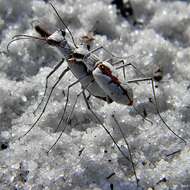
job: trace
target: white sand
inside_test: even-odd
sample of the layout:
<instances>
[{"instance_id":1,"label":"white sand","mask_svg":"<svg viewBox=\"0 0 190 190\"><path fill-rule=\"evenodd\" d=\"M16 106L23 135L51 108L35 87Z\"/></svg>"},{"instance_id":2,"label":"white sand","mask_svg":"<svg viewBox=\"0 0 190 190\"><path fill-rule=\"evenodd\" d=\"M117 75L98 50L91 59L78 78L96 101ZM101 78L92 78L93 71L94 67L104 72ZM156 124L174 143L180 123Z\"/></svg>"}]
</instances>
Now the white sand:
<instances>
[{"instance_id":1,"label":"white sand","mask_svg":"<svg viewBox=\"0 0 190 190\"><path fill-rule=\"evenodd\" d=\"M9 56L1 54L0 59L0 141L1 145L8 143L8 148L0 151L0 190L14 189L21 190L80 190L111 190L111 183L114 190L128 190L137 189L134 175L130 163L126 161L114 145L111 139L87 109L81 96L72 117L71 123L53 150L47 156L46 152L55 141L61 132L54 133L62 113L66 98L62 93L75 79L72 73L67 74L55 90L45 113L41 120L31 132L20 141L15 140L26 132L35 121L34 111L42 97L45 84L45 78L52 68L62 57L56 49L34 40L24 40L13 43L10 47L10 52ZM190 48L190 5L184 1L138 0L131 0L137 18L145 23L143 27L133 27L127 20L116 14L117 10L115 6L110 5L110 0L70 0L64 1L58 0L53 2L63 19L68 25L72 31L76 40L95 26L97 32L95 46L102 45L118 56L134 55L133 59L127 61L132 61L147 76L151 76L153 70L159 65L163 71L163 77L156 90L161 114L170 127L187 141L189 141L190 101ZM113 135L122 150L128 152L123 139L110 114L115 114L129 142L134 159L137 175L140 180L138 189L173 190L190 189L190 167L189 144L185 145L168 130L160 120L153 105L147 100L152 96L151 84L146 81L137 85L133 83L135 104L142 113L144 106L150 119L155 123L151 125L142 119L132 108L114 103L109 104L92 97L89 102L99 117ZM53 31L60 27L58 19L50 6L41 0L0 0L0 28L1 50L6 50L6 45L15 34L24 34L37 35L31 24L34 20L40 21L41 25ZM67 117L77 93L80 92L80 84L71 89ZM127 80L142 77L130 68L127 72ZM50 86L54 83L61 72L66 66L66 61L64 65L51 79ZM167 155L179 150L181 150L172 156ZM112 177L106 179L111 173L116 173ZM82 153L79 157L79 151L84 148ZM62 126L68 125L65 120ZM165 177L166 181L158 182ZM118 70L119 74L122 75L122 70ZM104 57L109 58L105 52Z\"/></svg>"}]
</instances>

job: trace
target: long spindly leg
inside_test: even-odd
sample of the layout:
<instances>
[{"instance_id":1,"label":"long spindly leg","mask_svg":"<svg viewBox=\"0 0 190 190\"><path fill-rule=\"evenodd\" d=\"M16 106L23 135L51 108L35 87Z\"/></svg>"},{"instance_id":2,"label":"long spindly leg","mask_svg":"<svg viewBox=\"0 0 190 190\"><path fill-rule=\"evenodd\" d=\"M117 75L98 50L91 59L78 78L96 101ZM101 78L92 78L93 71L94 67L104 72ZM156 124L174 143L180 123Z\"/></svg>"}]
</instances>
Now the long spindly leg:
<instances>
[{"instance_id":1,"label":"long spindly leg","mask_svg":"<svg viewBox=\"0 0 190 190\"><path fill-rule=\"evenodd\" d=\"M61 118L55 131L56 132L57 132L63 120L65 115L68 102L69 92L69 88L67 94L68 95L67 98L63 113ZM67 119L67 123L68 123L73 112L78 99L81 93L79 93L76 98L71 111Z\"/></svg>"},{"instance_id":2,"label":"long spindly leg","mask_svg":"<svg viewBox=\"0 0 190 190\"><path fill-rule=\"evenodd\" d=\"M98 47L88 52L90 53L87 54L90 54L98 51L102 49L107 53L111 55L113 57L120 59L128 59L134 57L134 55L124 56L117 56L112 53L104 47L103 46L99 46L101 47Z\"/></svg>"},{"instance_id":3,"label":"long spindly leg","mask_svg":"<svg viewBox=\"0 0 190 190\"><path fill-rule=\"evenodd\" d=\"M125 63L124 60L119 60L114 63L112 64L115 65L116 65L120 63L123 63L123 65L116 67L114 68L117 70L123 68L123 73L125 71L124 68L130 66L132 66L134 70L140 74L144 77L147 77L140 71L141 70L137 68L134 64L130 63ZM124 75L125 77L125 72Z\"/></svg>"},{"instance_id":4,"label":"long spindly leg","mask_svg":"<svg viewBox=\"0 0 190 190\"><path fill-rule=\"evenodd\" d=\"M119 60L111 64L113 65L113 66L118 64L121 63L124 65L125 64L124 60ZM125 67L122 67L123 71L123 75L125 81L126 79ZM132 65L130 64L129 62L128 66ZM117 66L116 69L118 69Z\"/></svg>"},{"instance_id":5,"label":"long spindly leg","mask_svg":"<svg viewBox=\"0 0 190 190\"><path fill-rule=\"evenodd\" d=\"M109 131L104 125L98 117L91 108L88 101L86 96L84 92L84 90L82 93L86 104L88 109L100 124L101 126L106 132L110 137L111 138L113 142L116 146L120 152L124 157L125 158L130 162L132 161L128 158L128 157L121 149L113 137Z\"/></svg>"},{"instance_id":6,"label":"long spindly leg","mask_svg":"<svg viewBox=\"0 0 190 190\"><path fill-rule=\"evenodd\" d=\"M72 110L67 120L69 120L73 112L78 99L81 94L82 93L84 97L85 101L87 105L87 107L91 112L104 128L109 135L112 139L114 143L115 145L116 143L116 145L120 151L121 153L121 151L120 147L119 147L110 133L107 129L102 123L96 115L92 110L93 109L91 109L86 96L84 90L86 89L84 89L78 94L77 95L77 96L72 108ZM122 136L123 137L128 149L130 157L130 161L132 165L133 170L136 180L137 186L138 184L138 179L136 174L135 167L133 162L132 155L130 149L129 143L128 143L126 138L120 126L119 125L119 124L114 115L113 116L114 120L116 123L119 129ZM129 159L127 156L127 160L129 161ZM123 151L122 154L124 154ZM126 155L125 156L126 158Z\"/></svg>"},{"instance_id":7,"label":"long spindly leg","mask_svg":"<svg viewBox=\"0 0 190 190\"><path fill-rule=\"evenodd\" d=\"M126 79L125 68L126 67L131 66L134 68L132 69L136 69L134 70L140 73L140 74L144 76L144 74L138 69L137 68L134 64L130 63L125 64L124 60L122 59L123 60L119 60L111 64L114 66L121 63L124 65L120 66L119 66L115 68L117 70L122 68L123 69L123 73L124 79Z\"/></svg>"},{"instance_id":8,"label":"long spindly leg","mask_svg":"<svg viewBox=\"0 0 190 190\"><path fill-rule=\"evenodd\" d=\"M94 80L93 78L88 84L87 86L83 87L82 91L79 93L78 93L74 103L72 107L72 109L67 119L67 122L69 122L72 115L75 107L77 103L79 97L87 88L93 84ZM87 98L88 100L88 97Z\"/></svg>"},{"instance_id":9,"label":"long spindly leg","mask_svg":"<svg viewBox=\"0 0 190 190\"><path fill-rule=\"evenodd\" d=\"M79 79L70 85L68 86L67 91L67 96L65 104L63 113L61 118L55 131L56 133L59 128L60 127L65 115L67 106L68 105L69 97L70 88L77 84L78 83L85 78L89 76L90 75L87 75L83 76ZM60 134L53 145L51 146L47 152L48 153L50 152L57 143L61 137L65 130L67 126L68 125L65 125Z\"/></svg>"},{"instance_id":10,"label":"long spindly leg","mask_svg":"<svg viewBox=\"0 0 190 190\"><path fill-rule=\"evenodd\" d=\"M88 52L90 53L88 54L96 52L102 49L107 53L113 57L120 59L129 59L127 60L134 58L138 58L142 60L145 56L145 54L140 55L136 57L136 56L132 54L127 56L118 56L114 54L107 49L103 46L100 46L96 48Z\"/></svg>"},{"instance_id":11,"label":"long spindly leg","mask_svg":"<svg viewBox=\"0 0 190 190\"><path fill-rule=\"evenodd\" d=\"M120 60L116 61L114 64L113 62L113 66L115 64L124 63L122 64L124 65L117 68L123 68L123 69L128 66L131 66L140 73L144 76L146 76L139 70L138 70L136 66L131 63L126 64L125 65L124 60ZM145 120L151 124L152 124L154 123L150 120L146 118L145 117L145 116L141 114L137 108L133 105L134 110L138 113L136 114L138 114ZM125 79L125 70L123 70L124 76Z\"/></svg>"},{"instance_id":12,"label":"long spindly leg","mask_svg":"<svg viewBox=\"0 0 190 190\"><path fill-rule=\"evenodd\" d=\"M89 76L90 75L85 75L83 76L79 79L70 85L68 86L67 91L66 103L65 104L62 116L60 120L56 129L55 128L55 132L57 132L64 118L66 111L66 110L68 103L69 99L70 89L71 87L78 83L85 78Z\"/></svg>"},{"instance_id":13,"label":"long spindly leg","mask_svg":"<svg viewBox=\"0 0 190 190\"><path fill-rule=\"evenodd\" d=\"M155 91L154 82L154 81L152 77L147 77L149 78L144 78L131 80L127 81L127 84L132 83L140 82L145 81L151 81L153 96L154 98L156 111L159 117L164 124L168 129L170 132L171 132L182 141L186 144L188 143L184 140L184 139L174 132L171 128L165 121L161 115L158 107L158 104Z\"/></svg>"},{"instance_id":14,"label":"long spindly leg","mask_svg":"<svg viewBox=\"0 0 190 190\"><path fill-rule=\"evenodd\" d=\"M102 49L107 53L113 57L118 58L116 59L120 59L120 60L112 64L112 65L121 63L122 61L123 63L123 65L122 66L118 66L116 69L124 68L123 69L123 74L125 79L125 67L127 66L131 66L139 73L144 77L146 77L136 66L131 63L129 63L125 64L123 60L124 59L130 59L135 57L134 55L124 56L116 56L116 55L112 53L104 47L103 46L99 46L101 47L98 47L90 51L89 52L89 53L84 56L87 57L92 53L94 53ZM146 55L141 55L139 56L137 57L141 59Z\"/></svg>"},{"instance_id":15,"label":"long spindly leg","mask_svg":"<svg viewBox=\"0 0 190 190\"><path fill-rule=\"evenodd\" d=\"M27 135L35 126L38 122L42 116L45 111L49 101L52 93L54 89L61 80L66 73L71 69L67 68L61 73L61 74L56 82L51 89L51 90L45 105L40 115L39 116L30 128L25 134L18 138L20 139Z\"/></svg>"},{"instance_id":16,"label":"long spindly leg","mask_svg":"<svg viewBox=\"0 0 190 190\"><path fill-rule=\"evenodd\" d=\"M67 119L67 123L69 123L70 120L74 110L77 103L78 99L82 92L81 91L78 95L77 93L77 96L73 105L70 113Z\"/></svg>"},{"instance_id":17,"label":"long spindly leg","mask_svg":"<svg viewBox=\"0 0 190 190\"><path fill-rule=\"evenodd\" d=\"M43 102L46 95L47 90L48 86L48 80L51 75L61 66L64 61L64 57L53 69L46 77L46 81L44 93L42 98L36 109L35 109L33 113L35 114L36 112L39 108Z\"/></svg>"},{"instance_id":18,"label":"long spindly leg","mask_svg":"<svg viewBox=\"0 0 190 190\"><path fill-rule=\"evenodd\" d=\"M136 180L137 185L138 185L138 181L140 180L138 180L135 168L135 164L134 164L132 155L130 147L128 142L120 125L119 124L119 123L116 118L115 115L112 115L113 118L117 126L118 127L121 134L125 142L125 143L127 146L130 158L133 170Z\"/></svg>"}]
</instances>

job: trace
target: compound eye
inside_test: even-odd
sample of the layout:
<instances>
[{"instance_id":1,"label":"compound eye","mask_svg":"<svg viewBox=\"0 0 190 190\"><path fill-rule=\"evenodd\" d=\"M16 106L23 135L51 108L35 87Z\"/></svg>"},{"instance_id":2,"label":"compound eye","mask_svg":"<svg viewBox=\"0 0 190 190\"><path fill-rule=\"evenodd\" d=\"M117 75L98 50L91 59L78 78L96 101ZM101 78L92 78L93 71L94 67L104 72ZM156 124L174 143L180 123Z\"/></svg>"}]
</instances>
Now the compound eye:
<instances>
[{"instance_id":1,"label":"compound eye","mask_svg":"<svg viewBox=\"0 0 190 190\"><path fill-rule=\"evenodd\" d=\"M62 35L64 38L66 34L65 30L61 30Z\"/></svg>"}]
</instances>

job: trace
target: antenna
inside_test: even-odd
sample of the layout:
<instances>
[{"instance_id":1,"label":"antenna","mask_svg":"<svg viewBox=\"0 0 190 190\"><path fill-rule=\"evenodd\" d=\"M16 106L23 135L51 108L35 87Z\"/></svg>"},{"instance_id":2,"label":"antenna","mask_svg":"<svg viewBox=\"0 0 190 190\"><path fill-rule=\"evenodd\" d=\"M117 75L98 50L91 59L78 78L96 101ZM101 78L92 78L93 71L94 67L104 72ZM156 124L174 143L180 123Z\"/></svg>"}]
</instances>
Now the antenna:
<instances>
[{"instance_id":1,"label":"antenna","mask_svg":"<svg viewBox=\"0 0 190 190\"><path fill-rule=\"evenodd\" d=\"M56 14L62 23L68 31L72 39L73 43L76 48L78 48L75 42L72 34L70 30L64 22L63 20L56 9L53 5L53 4L49 2L49 3L54 10Z\"/></svg>"},{"instance_id":2,"label":"antenna","mask_svg":"<svg viewBox=\"0 0 190 190\"><path fill-rule=\"evenodd\" d=\"M9 46L14 42L20 40L31 39L35 39L43 41L47 41L43 38L42 38L34 36L27 35L21 34L22 35L17 35L13 36L11 41L7 44L7 53L11 52L9 50Z\"/></svg>"}]
</instances>

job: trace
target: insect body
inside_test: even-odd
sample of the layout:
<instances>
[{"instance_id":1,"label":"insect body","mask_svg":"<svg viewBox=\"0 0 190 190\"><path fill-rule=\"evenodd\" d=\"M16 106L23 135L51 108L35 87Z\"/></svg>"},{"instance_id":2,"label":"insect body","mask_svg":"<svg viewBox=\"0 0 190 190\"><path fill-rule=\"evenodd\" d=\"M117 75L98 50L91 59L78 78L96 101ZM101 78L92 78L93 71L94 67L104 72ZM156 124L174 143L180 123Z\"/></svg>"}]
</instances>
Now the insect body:
<instances>
[{"instance_id":1,"label":"insect body","mask_svg":"<svg viewBox=\"0 0 190 190\"><path fill-rule=\"evenodd\" d=\"M64 30L58 30L52 34L47 38L47 42L49 45L57 47L62 54L66 60L68 64L68 67L73 74L79 81L81 84L82 88L86 90L92 95L103 100L107 100L111 101L111 100L100 87L94 79L91 72L89 70L83 60L85 56L84 54L78 53L77 52L73 45L68 42L65 37L66 34Z\"/></svg>"},{"instance_id":2,"label":"insect body","mask_svg":"<svg viewBox=\"0 0 190 190\"><path fill-rule=\"evenodd\" d=\"M93 75L98 84L103 88L107 95L108 94L112 99L112 100L120 104L129 105L129 106L133 104L133 92L131 88L127 85L126 84L122 84L118 78L118 76L112 71L114 71L112 66L107 62L103 62L98 64L93 72Z\"/></svg>"}]
</instances>

